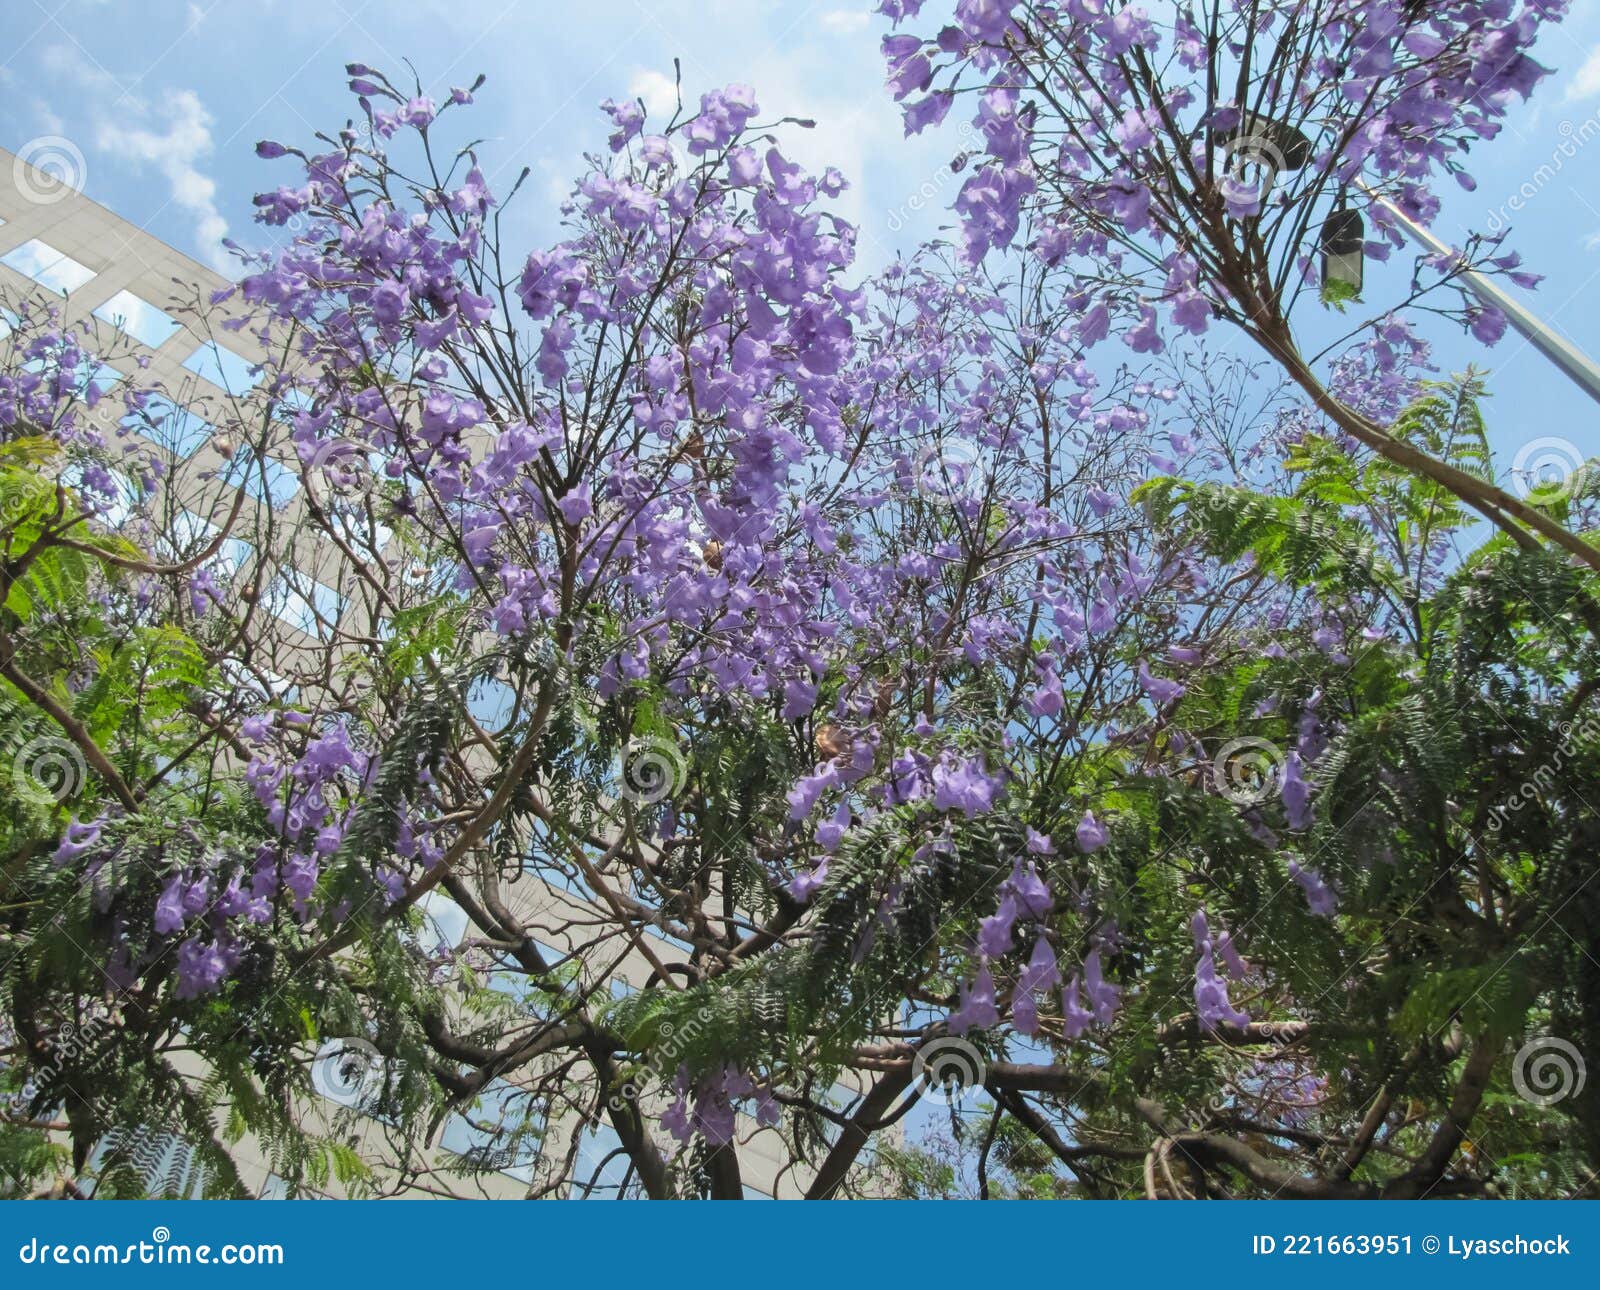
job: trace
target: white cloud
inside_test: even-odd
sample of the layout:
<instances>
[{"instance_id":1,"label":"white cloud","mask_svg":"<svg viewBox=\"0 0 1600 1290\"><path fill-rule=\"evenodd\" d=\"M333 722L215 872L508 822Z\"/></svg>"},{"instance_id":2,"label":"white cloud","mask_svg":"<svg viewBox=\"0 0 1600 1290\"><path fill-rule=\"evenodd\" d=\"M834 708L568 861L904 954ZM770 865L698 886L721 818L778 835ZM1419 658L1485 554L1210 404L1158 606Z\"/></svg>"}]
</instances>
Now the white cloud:
<instances>
[{"instance_id":1,"label":"white cloud","mask_svg":"<svg viewBox=\"0 0 1600 1290\"><path fill-rule=\"evenodd\" d=\"M559 208L573 196L574 178L566 162L550 155L537 158L536 166L543 179L546 197L553 210Z\"/></svg>"},{"instance_id":2,"label":"white cloud","mask_svg":"<svg viewBox=\"0 0 1600 1290\"><path fill-rule=\"evenodd\" d=\"M1583 100L1600 94L1600 45L1597 45L1579 68L1567 88L1565 96L1567 101Z\"/></svg>"},{"instance_id":3,"label":"white cloud","mask_svg":"<svg viewBox=\"0 0 1600 1290\"><path fill-rule=\"evenodd\" d=\"M828 11L822 14L820 20L823 28L833 32L850 34L865 30L871 19L871 15L865 10L841 10Z\"/></svg>"},{"instance_id":4,"label":"white cloud","mask_svg":"<svg viewBox=\"0 0 1600 1290\"><path fill-rule=\"evenodd\" d=\"M636 73L629 84L628 95L642 101L649 115L659 125L670 119L677 107L678 91L674 79L655 69Z\"/></svg>"},{"instance_id":5,"label":"white cloud","mask_svg":"<svg viewBox=\"0 0 1600 1290\"><path fill-rule=\"evenodd\" d=\"M62 119L45 99L26 93L15 73L8 68L0 67L0 91L14 102L27 99L33 118L38 124L40 134L53 135L62 135L66 133L66 127ZM22 140L18 138L8 145L14 150Z\"/></svg>"},{"instance_id":6,"label":"white cloud","mask_svg":"<svg viewBox=\"0 0 1600 1290\"><path fill-rule=\"evenodd\" d=\"M138 165L153 165L167 179L171 200L194 217L196 241L208 260L224 274L237 267L220 244L229 229L215 202L216 183L195 164L213 151L210 115L194 92L185 89L172 94L163 105L164 130L133 127L103 119L97 129L96 145Z\"/></svg>"},{"instance_id":7,"label":"white cloud","mask_svg":"<svg viewBox=\"0 0 1600 1290\"><path fill-rule=\"evenodd\" d=\"M46 50L43 61L49 69L72 77L87 90L86 104L94 122L96 148L114 162L130 164L136 171L154 167L167 181L169 201L193 217L197 251L218 271L231 276L239 266L221 245L229 227L216 204L216 183L198 165L213 152L212 117L193 90L179 90L166 94L158 108L124 88L111 74L90 65L67 47L57 46Z\"/></svg>"}]
</instances>

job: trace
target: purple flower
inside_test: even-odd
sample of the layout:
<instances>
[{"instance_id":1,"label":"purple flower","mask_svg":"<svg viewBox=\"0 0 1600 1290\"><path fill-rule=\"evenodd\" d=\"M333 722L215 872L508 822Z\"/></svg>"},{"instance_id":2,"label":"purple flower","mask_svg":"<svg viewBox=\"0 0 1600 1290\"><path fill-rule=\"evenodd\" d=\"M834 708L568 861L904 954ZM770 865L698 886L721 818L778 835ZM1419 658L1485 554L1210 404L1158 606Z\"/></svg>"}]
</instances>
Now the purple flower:
<instances>
[{"instance_id":1,"label":"purple flower","mask_svg":"<svg viewBox=\"0 0 1600 1290\"><path fill-rule=\"evenodd\" d=\"M1199 957L1196 965L1194 994L1197 1016L1202 1027L1209 1031L1224 1023L1239 1026L1247 1025L1250 1019L1248 1015L1235 1007L1230 1001L1226 985L1217 974L1213 954L1213 945L1204 909L1197 910L1191 921L1192 933Z\"/></svg>"},{"instance_id":2,"label":"purple flower","mask_svg":"<svg viewBox=\"0 0 1600 1290\"><path fill-rule=\"evenodd\" d=\"M1468 317L1470 329L1474 337L1481 343L1487 346L1493 346L1501 340L1506 330L1507 322L1505 314L1500 310L1492 306L1485 306L1470 311Z\"/></svg>"},{"instance_id":3,"label":"purple flower","mask_svg":"<svg viewBox=\"0 0 1600 1290\"><path fill-rule=\"evenodd\" d=\"M1172 321L1184 330L1196 335L1203 334L1208 330L1212 315L1211 304L1200 292L1191 289L1181 292L1170 300Z\"/></svg>"},{"instance_id":4,"label":"purple flower","mask_svg":"<svg viewBox=\"0 0 1600 1290\"><path fill-rule=\"evenodd\" d=\"M1155 141L1155 134L1151 127L1151 118L1154 114L1141 109L1129 108L1113 131L1113 135L1122 149L1128 152L1137 152L1152 146Z\"/></svg>"},{"instance_id":5,"label":"purple flower","mask_svg":"<svg viewBox=\"0 0 1600 1290\"><path fill-rule=\"evenodd\" d=\"M490 297L462 289L458 294L456 302L459 315L470 324L478 325L488 321L493 315L494 305Z\"/></svg>"},{"instance_id":6,"label":"purple flower","mask_svg":"<svg viewBox=\"0 0 1600 1290\"><path fill-rule=\"evenodd\" d=\"M959 809L969 819L990 810L996 793L1002 782L1001 776L989 776L982 759L969 759L958 764L951 762L948 758L935 765L932 776L935 808L941 810Z\"/></svg>"},{"instance_id":7,"label":"purple flower","mask_svg":"<svg viewBox=\"0 0 1600 1290\"><path fill-rule=\"evenodd\" d=\"M1027 994L1038 994L1054 988L1062 981L1055 954L1047 939L1042 935L1037 939L1027 964L1019 976L1017 991Z\"/></svg>"},{"instance_id":8,"label":"purple flower","mask_svg":"<svg viewBox=\"0 0 1600 1290\"><path fill-rule=\"evenodd\" d=\"M1075 972L1069 979L1064 989L1062 998L1064 1029L1065 1036L1069 1039L1075 1039L1081 1036L1094 1021L1094 1013L1083 1007L1080 1001L1080 977Z\"/></svg>"},{"instance_id":9,"label":"purple flower","mask_svg":"<svg viewBox=\"0 0 1600 1290\"><path fill-rule=\"evenodd\" d=\"M680 1091L669 1103L661 1115L660 1124L674 1139L683 1144L689 1143L694 1135L690 1120L687 1095Z\"/></svg>"},{"instance_id":10,"label":"purple flower","mask_svg":"<svg viewBox=\"0 0 1600 1290\"><path fill-rule=\"evenodd\" d=\"M832 817L817 828L816 835L818 844L825 851L831 853L836 850L851 822L852 812L848 800L839 802Z\"/></svg>"},{"instance_id":11,"label":"purple flower","mask_svg":"<svg viewBox=\"0 0 1600 1290\"><path fill-rule=\"evenodd\" d=\"M1053 905L1053 898L1049 886L1039 875L1034 861L1025 862L1018 858L1005 886L1016 897L1020 911L1030 918L1039 919L1049 915Z\"/></svg>"},{"instance_id":12,"label":"purple flower","mask_svg":"<svg viewBox=\"0 0 1600 1290\"><path fill-rule=\"evenodd\" d=\"M52 861L58 868L76 859L90 849L100 838L102 828L98 820L81 823L75 820L70 820L65 831L63 839L52 855Z\"/></svg>"},{"instance_id":13,"label":"purple flower","mask_svg":"<svg viewBox=\"0 0 1600 1290\"><path fill-rule=\"evenodd\" d=\"M1291 877L1303 890L1309 908L1314 915L1321 917L1332 917L1337 908L1337 898L1334 892L1323 880L1318 871L1300 866L1297 862L1290 860L1287 867Z\"/></svg>"},{"instance_id":14,"label":"purple flower","mask_svg":"<svg viewBox=\"0 0 1600 1290\"><path fill-rule=\"evenodd\" d=\"M932 70L930 61L926 55L920 52L911 52L892 64L886 84L897 101L914 92L926 90L931 80ZM885 41L896 39L891 37Z\"/></svg>"},{"instance_id":15,"label":"purple flower","mask_svg":"<svg viewBox=\"0 0 1600 1290\"><path fill-rule=\"evenodd\" d=\"M1100 950L1096 947L1086 958L1084 964L1084 986L1088 1004L1098 1022L1102 1024L1109 1024L1113 1019L1119 1003L1120 988L1103 979L1100 957Z\"/></svg>"},{"instance_id":16,"label":"purple flower","mask_svg":"<svg viewBox=\"0 0 1600 1290\"><path fill-rule=\"evenodd\" d=\"M453 213L467 215L482 215L489 206L495 205L495 200L489 190L481 170L475 165L469 169L462 187L451 194L447 204Z\"/></svg>"},{"instance_id":17,"label":"purple flower","mask_svg":"<svg viewBox=\"0 0 1600 1290\"><path fill-rule=\"evenodd\" d=\"M644 110L636 100L615 101L607 98L600 107L611 119L616 128L608 141L613 152L620 152L630 139L639 133L645 117Z\"/></svg>"},{"instance_id":18,"label":"purple flower","mask_svg":"<svg viewBox=\"0 0 1600 1290\"><path fill-rule=\"evenodd\" d=\"M1123 334L1123 339L1135 353L1161 354L1165 347L1157 328L1157 317L1154 309L1146 305L1141 307L1139 322Z\"/></svg>"},{"instance_id":19,"label":"purple flower","mask_svg":"<svg viewBox=\"0 0 1600 1290\"><path fill-rule=\"evenodd\" d=\"M402 122L419 130L426 128L436 116L436 107L431 97L419 96L411 99L399 110L398 117Z\"/></svg>"},{"instance_id":20,"label":"purple flower","mask_svg":"<svg viewBox=\"0 0 1600 1290\"><path fill-rule=\"evenodd\" d=\"M1249 974L1250 968L1235 946L1230 933L1225 929L1218 932L1215 941L1215 950L1222 960L1229 976L1236 980L1241 980Z\"/></svg>"},{"instance_id":21,"label":"purple flower","mask_svg":"<svg viewBox=\"0 0 1600 1290\"><path fill-rule=\"evenodd\" d=\"M958 1007L946 1018L951 1033L961 1037L973 1029L986 1029L999 1023L999 1015L995 1000L995 986L989 967L985 963L979 969L970 987L962 987Z\"/></svg>"},{"instance_id":22,"label":"purple flower","mask_svg":"<svg viewBox=\"0 0 1600 1290\"><path fill-rule=\"evenodd\" d=\"M1286 756L1284 765L1280 774L1280 790L1290 828L1294 830L1304 830L1312 824L1313 814L1310 804L1311 787L1303 775L1299 753L1291 750Z\"/></svg>"},{"instance_id":23,"label":"purple flower","mask_svg":"<svg viewBox=\"0 0 1600 1290\"><path fill-rule=\"evenodd\" d=\"M1174 701L1185 693L1185 686L1178 682L1154 676L1149 670L1147 663L1141 660L1137 668L1137 678L1140 686L1158 707L1166 705Z\"/></svg>"},{"instance_id":24,"label":"purple flower","mask_svg":"<svg viewBox=\"0 0 1600 1290\"><path fill-rule=\"evenodd\" d=\"M381 324L392 326L402 320L410 303L410 295L404 283L398 281L388 280L379 283L371 289L369 303L374 319Z\"/></svg>"},{"instance_id":25,"label":"purple flower","mask_svg":"<svg viewBox=\"0 0 1600 1290\"><path fill-rule=\"evenodd\" d=\"M754 1108L754 1116L759 1126L771 1128L777 1127L781 1121L781 1107L769 1085L762 1085L753 1092Z\"/></svg>"},{"instance_id":26,"label":"purple flower","mask_svg":"<svg viewBox=\"0 0 1600 1290\"><path fill-rule=\"evenodd\" d=\"M1106 304L1097 303L1085 313L1078 323L1076 329L1079 342L1086 348L1090 348L1108 336L1112 318Z\"/></svg>"},{"instance_id":27,"label":"purple flower","mask_svg":"<svg viewBox=\"0 0 1600 1290\"><path fill-rule=\"evenodd\" d=\"M825 856L814 868L802 871L793 878L789 885L789 893L797 901L804 903L808 902L822 886L826 878L829 861Z\"/></svg>"},{"instance_id":28,"label":"purple flower","mask_svg":"<svg viewBox=\"0 0 1600 1290\"><path fill-rule=\"evenodd\" d=\"M195 571L188 580L188 589L191 612L198 618L203 617L213 605L220 605L225 597L211 569L202 568Z\"/></svg>"},{"instance_id":29,"label":"purple flower","mask_svg":"<svg viewBox=\"0 0 1600 1290\"><path fill-rule=\"evenodd\" d=\"M585 481L558 499L557 506L567 523L576 526L593 514L589 484Z\"/></svg>"},{"instance_id":30,"label":"purple flower","mask_svg":"<svg viewBox=\"0 0 1600 1290\"><path fill-rule=\"evenodd\" d=\"M202 943L195 937L190 937L179 946L176 960L178 983L176 993L178 999L192 999L216 990L238 958L238 949L219 940L207 945Z\"/></svg>"},{"instance_id":31,"label":"purple flower","mask_svg":"<svg viewBox=\"0 0 1600 1290\"><path fill-rule=\"evenodd\" d=\"M807 715L815 705L817 694L817 684L808 677L803 678L792 678L785 682L784 693L785 699L781 714L783 721L795 721Z\"/></svg>"},{"instance_id":32,"label":"purple flower","mask_svg":"<svg viewBox=\"0 0 1600 1290\"><path fill-rule=\"evenodd\" d=\"M905 106L903 110L904 132L907 136L921 133L927 127L940 125L954 102L954 94L947 91L938 91Z\"/></svg>"},{"instance_id":33,"label":"purple flower","mask_svg":"<svg viewBox=\"0 0 1600 1290\"><path fill-rule=\"evenodd\" d=\"M1033 995L1024 992L1019 989L1012 999L1011 1010L1012 1024L1017 1033L1030 1037L1038 1033L1039 1025L1038 1005Z\"/></svg>"},{"instance_id":34,"label":"purple flower","mask_svg":"<svg viewBox=\"0 0 1600 1290\"><path fill-rule=\"evenodd\" d=\"M1009 952L1012 946L1015 924L1021 912L1018 899L1013 893L1006 893L994 914L981 920L978 939L978 952L986 958L1000 958Z\"/></svg>"},{"instance_id":35,"label":"purple flower","mask_svg":"<svg viewBox=\"0 0 1600 1290\"><path fill-rule=\"evenodd\" d=\"M1107 840L1106 830L1090 811L1086 810L1075 831L1075 835L1080 849L1086 853L1092 853L1104 845Z\"/></svg>"},{"instance_id":36,"label":"purple flower","mask_svg":"<svg viewBox=\"0 0 1600 1290\"><path fill-rule=\"evenodd\" d=\"M823 794L840 783L839 770L833 762L821 763L813 773L799 781L787 795L790 808L790 818L795 821L803 819L810 814Z\"/></svg>"},{"instance_id":37,"label":"purple flower","mask_svg":"<svg viewBox=\"0 0 1600 1290\"><path fill-rule=\"evenodd\" d=\"M157 933L164 935L177 931L183 927L186 917L184 907L185 885L181 875L172 878L163 889L155 907L154 928Z\"/></svg>"},{"instance_id":38,"label":"purple flower","mask_svg":"<svg viewBox=\"0 0 1600 1290\"><path fill-rule=\"evenodd\" d=\"M1229 218L1243 220L1259 215L1262 208L1261 192L1258 184L1248 183L1233 175L1223 175L1219 185Z\"/></svg>"},{"instance_id":39,"label":"purple flower","mask_svg":"<svg viewBox=\"0 0 1600 1290\"><path fill-rule=\"evenodd\" d=\"M1041 669L1039 684L1027 700L1027 707L1031 714L1037 717L1047 717L1059 715L1064 707L1064 697L1060 678L1052 668Z\"/></svg>"}]
</instances>

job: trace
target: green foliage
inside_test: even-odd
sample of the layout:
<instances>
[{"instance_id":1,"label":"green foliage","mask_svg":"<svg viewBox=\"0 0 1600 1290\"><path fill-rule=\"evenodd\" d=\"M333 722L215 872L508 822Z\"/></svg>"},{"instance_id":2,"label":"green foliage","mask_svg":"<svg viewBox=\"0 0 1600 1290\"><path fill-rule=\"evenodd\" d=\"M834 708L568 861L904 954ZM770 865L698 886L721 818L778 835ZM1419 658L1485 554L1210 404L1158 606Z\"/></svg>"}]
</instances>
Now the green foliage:
<instances>
[{"instance_id":1,"label":"green foliage","mask_svg":"<svg viewBox=\"0 0 1600 1290\"><path fill-rule=\"evenodd\" d=\"M1349 303L1359 303L1361 299L1359 288L1353 283L1343 280L1332 279L1323 281L1319 290L1320 301L1325 306L1342 312Z\"/></svg>"},{"instance_id":2,"label":"green foliage","mask_svg":"<svg viewBox=\"0 0 1600 1290\"><path fill-rule=\"evenodd\" d=\"M1306 439L1287 459L1297 483L1292 497L1258 497L1244 490L1163 479L1143 494L1159 519L1179 522L1221 563L1245 559L1275 582L1314 594L1313 604L1359 604L1385 632L1345 658L1296 650L1274 664L1249 656L1192 684L1173 720L1208 746L1245 733L1288 749L1305 719L1323 722L1330 738L1314 769L1316 813L1306 832L1280 839L1341 893L1338 921L1288 913L1256 880L1271 852L1218 829L1219 818L1173 789L1193 848L1211 859L1196 866L1207 904L1232 927L1248 928L1298 1016L1323 1027L1306 1045L1315 1069L1344 1072L1335 1083L1349 1124L1400 1063L1424 1099L1449 1098L1462 1041L1511 1050L1546 1026L1587 1052L1600 1050L1597 1009L1583 997L1595 976L1583 959L1596 907L1578 859L1597 836L1592 804L1600 799L1599 720L1582 679L1597 666L1592 578L1552 551L1519 548L1497 535L1451 562L1437 555L1471 519L1454 497L1381 461L1354 462L1327 441ZM1591 1095L1542 1109L1508 1095L1510 1062L1497 1063L1480 1130L1485 1152L1514 1162L1520 1144L1569 1142L1579 1154L1600 1152ZM1492 469L1473 382L1432 390L1399 420L1395 433L1486 479ZM1369 1155L1357 1177L1382 1182L1389 1166ZM1504 1182L1519 1169L1490 1159L1482 1166ZM1570 1158L1551 1173L1580 1172Z\"/></svg>"}]
</instances>

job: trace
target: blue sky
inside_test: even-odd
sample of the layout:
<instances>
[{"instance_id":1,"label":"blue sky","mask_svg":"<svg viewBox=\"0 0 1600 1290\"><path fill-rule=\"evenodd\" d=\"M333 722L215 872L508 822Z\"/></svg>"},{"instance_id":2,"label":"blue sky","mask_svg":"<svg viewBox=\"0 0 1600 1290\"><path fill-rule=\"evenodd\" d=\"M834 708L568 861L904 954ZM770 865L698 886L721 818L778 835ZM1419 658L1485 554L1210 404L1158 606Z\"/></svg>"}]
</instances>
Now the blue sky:
<instances>
[{"instance_id":1,"label":"blue sky","mask_svg":"<svg viewBox=\"0 0 1600 1290\"><path fill-rule=\"evenodd\" d=\"M470 120L502 189L525 163L534 174L507 230L518 250L554 236L559 200L588 150L603 147L605 124L595 109L603 97L639 94L653 107L669 100L673 57L682 61L686 97L735 79L755 86L766 120L783 113L816 118L817 129L797 135L791 149L805 162L837 165L853 183L841 212L860 225L862 258L870 268L938 231L957 184L942 165L954 146L950 131L903 140L898 112L884 91L877 42L885 26L866 0L422 0L212 0L7 0L0 22L0 143L16 152L43 136L64 136L84 154L86 193L181 249L221 266L221 236L259 245L249 197L288 173L252 156L258 137L305 142L315 128L335 129L354 109L341 69L350 60L396 70L408 56L434 92L488 75ZM1549 30L1536 54L1558 73L1475 160L1476 194L1451 190L1439 228L1448 237L1498 217L1514 224L1509 245L1549 280L1527 301L1594 356L1600 351L1600 30L1600 5L1580 1L1568 22ZM1589 454L1600 453L1598 409L1513 334L1486 356L1436 322L1428 329L1443 367L1492 359L1490 419L1503 452L1540 435L1564 435ZM1507 205L1522 190L1520 213Z\"/></svg>"}]
</instances>

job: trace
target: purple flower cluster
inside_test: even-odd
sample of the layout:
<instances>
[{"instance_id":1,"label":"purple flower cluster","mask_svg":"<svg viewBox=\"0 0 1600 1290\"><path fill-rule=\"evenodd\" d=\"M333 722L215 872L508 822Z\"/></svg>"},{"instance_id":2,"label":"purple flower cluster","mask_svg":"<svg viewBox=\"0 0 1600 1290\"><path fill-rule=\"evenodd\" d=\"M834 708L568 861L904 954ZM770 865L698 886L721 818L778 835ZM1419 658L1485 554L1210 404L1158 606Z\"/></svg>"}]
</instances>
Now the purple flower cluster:
<instances>
[{"instance_id":1,"label":"purple flower cluster","mask_svg":"<svg viewBox=\"0 0 1600 1290\"><path fill-rule=\"evenodd\" d=\"M1216 957L1220 955L1229 977L1239 981L1247 974L1248 967L1235 949L1226 930L1222 931L1213 939L1204 909L1196 911L1191 921L1191 928L1196 950L1199 956L1196 966L1194 995L1197 1013L1201 1025L1209 1031L1222 1023L1238 1026L1248 1025L1250 1015L1235 1007L1230 1001L1226 983L1217 972Z\"/></svg>"},{"instance_id":2,"label":"purple flower cluster","mask_svg":"<svg viewBox=\"0 0 1600 1290\"><path fill-rule=\"evenodd\" d=\"M673 1095L661 1118L661 1125L679 1142L688 1143L697 1133L712 1147L727 1145L735 1139L737 1111L744 1105L760 1127L774 1127L780 1122L781 1110L770 1085L759 1084L742 1071L726 1065L720 1071L699 1080L693 1080L687 1070L680 1068L672 1087Z\"/></svg>"},{"instance_id":3,"label":"purple flower cluster","mask_svg":"<svg viewBox=\"0 0 1600 1290\"><path fill-rule=\"evenodd\" d=\"M1113 1021L1120 1002L1120 988L1104 979L1100 948L1096 945L1084 959L1081 973L1075 972L1069 977L1063 991L1062 1002L1065 1034L1068 1039L1076 1039L1095 1025L1107 1026Z\"/></svg>"}]
</instances>

